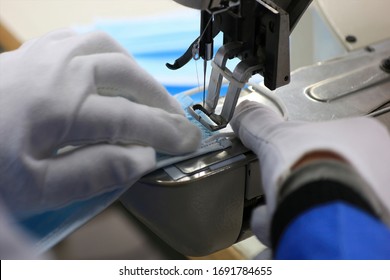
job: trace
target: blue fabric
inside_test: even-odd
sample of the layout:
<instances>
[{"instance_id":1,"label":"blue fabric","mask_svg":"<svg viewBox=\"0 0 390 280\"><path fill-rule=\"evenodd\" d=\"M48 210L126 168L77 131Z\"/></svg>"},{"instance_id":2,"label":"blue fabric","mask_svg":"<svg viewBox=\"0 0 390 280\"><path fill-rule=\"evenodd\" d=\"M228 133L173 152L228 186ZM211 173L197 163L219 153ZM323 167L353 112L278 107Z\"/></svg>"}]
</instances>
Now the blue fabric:
<instances>
[{"instance_id":1,"label":"blue fabric","mask_svg":"<svg viewBox=\"0 0 390 280\"><path fill-rule=\"evenodd\" d=\"M122 187L121 188L111 192L105 193L87 200L77 201L65 207L55 210L46 212L32 216L21 221L19 221L20 225L26 229L31 234L35 237L37 243L35 244L37 251L43 252L47 250L63 239L69 234L95 216L106 208L122 194L126 189Z\"/></svg>"},{"instance_id":2,"label":"blue fabric","mask_svg":"<svg viewBox=\"0 0 390 280\"><path fill-rule=\"evenodd\" d=\"M380 259L390 259L390 230L387 226L377 219L363 211L348 204L341 202L334 202L316 207L305 212L294 220L287 228L281 237L278 248L276 248L275 259Z\"/></svg>"}]
</instances>

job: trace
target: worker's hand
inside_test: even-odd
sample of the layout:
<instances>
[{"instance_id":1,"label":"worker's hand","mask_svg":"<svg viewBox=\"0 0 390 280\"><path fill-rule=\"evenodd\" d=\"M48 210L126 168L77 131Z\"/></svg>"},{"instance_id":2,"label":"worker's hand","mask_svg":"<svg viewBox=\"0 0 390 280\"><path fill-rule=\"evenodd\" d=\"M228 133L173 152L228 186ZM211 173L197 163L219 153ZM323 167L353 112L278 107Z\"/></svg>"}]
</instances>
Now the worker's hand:
<instances>
[{"instance_id":1,"label":"worker's hand","mask_svg":"<svg viewBox=\"0 0 390 280\"><path fill-rule=\"evenodd\" d=\"M390 176L389 170L390 162L390 136L386 128L375 119L366 117L354 118L315 123L291 121L285 121L280 115L268 108L258 103L246 101L240 104L236 109L231 125L236 134L240 138L244 145L256 153L258 157L261 169L263 187L266 198L266 208L261 208L255 211L253 217L254 231L265 238L267 234L265 224L270 221L277 203L278 188L289 174L291 169L303 159L310 155L320 154L324 152L343 160L353 167L369 185L385 207L388 212L390 208L390 190L389 186Z\"/></svg>"},{"instance_id":2,"label":"worker's hand","mask_svg":"<svg viewBox=\"0 0 390 280\"><path fill-rule=\"evenodd\" d=\"M180 154L193 151L199 146L200 132L185 117L177 101L167 93L165 89L146 72L137 65L133 58L112 39L101 32L79 35L69 30L61 30L35 40L28 42L16 51L2 54L0 60L0 193L13 213L20 217L63 206L76 200L85 199L119 187L129 186L155 166L155 150L170 154ZM66 151L58 149L75 145L76 149Z\"/></svg>"}]
</instances>

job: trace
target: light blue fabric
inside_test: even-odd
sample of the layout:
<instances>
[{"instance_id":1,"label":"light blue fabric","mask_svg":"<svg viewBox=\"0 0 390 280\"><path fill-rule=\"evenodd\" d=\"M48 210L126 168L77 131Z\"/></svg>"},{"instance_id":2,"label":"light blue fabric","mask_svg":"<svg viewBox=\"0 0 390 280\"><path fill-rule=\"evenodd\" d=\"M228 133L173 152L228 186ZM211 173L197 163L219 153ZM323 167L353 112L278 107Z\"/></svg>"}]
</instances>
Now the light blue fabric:
<instances>
[{"instance_id":1,"label":"light blue fabric","mask_svg":"<svg viewBox=\"0 0 390 280\"><path fill-rule=\"evenodd\" d=\"M49 249L59 242L72 232L84 224L102 211L119 198L124 191L123 186L122 188L87 200L75 202L72 204L57 210L50 211L27 218L19 223L29 232L34 236L37 241L36 246L36 250L42 253Z\"/></svg>"},{"instance_id":2,"label":"light blue fabric","mask_svg":"<svg viewBox=\"0 0 390 280\"><path fill-rule=\"evenodd\" d=\"M186 155L176 156L172 156L161 154L157 154L157 168L162 168L184 160L192 158L215 151L225 149L231 146L231 141L225 137L217 138L217 137L212 141L205 141L215 135L219 134L219 131L211 131L205 127L188 113L187 108L194 104L193 99L188 96L181 94L175 96L180 103L186 114L187 119L197 126L201 132L202 140L203 140L199 149L192 153Z\"/></svg>"}]
</instances>

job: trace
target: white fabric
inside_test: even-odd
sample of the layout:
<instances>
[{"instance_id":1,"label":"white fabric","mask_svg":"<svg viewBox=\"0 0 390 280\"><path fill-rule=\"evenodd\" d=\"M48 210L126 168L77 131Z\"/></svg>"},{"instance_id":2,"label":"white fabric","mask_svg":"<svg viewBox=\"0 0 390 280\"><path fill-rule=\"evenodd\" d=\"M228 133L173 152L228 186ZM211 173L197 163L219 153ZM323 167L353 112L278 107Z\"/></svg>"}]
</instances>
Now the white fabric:
<instances>
[{"instance_id":1,"label":"white fabric","mask_svg":"<svg viewBox=\"0 0 390 280\"><path fill-rule=\"evenodd\" d=\"M237 107L231 125L236 134L240 138L244 145L256 153L260 161L263 187L266 197L267 218L264 217L265 208L257 209L253 215L253 229L258 235L265 236L264 229L265 224L271 218L276 206L277 187L288 174L291 167L303 156L313 151L331 151L337 153L350 163L372 188L372 190L384 207L383 211L390 212L390 136L388 130L378 121L372 118L364 117L344 119L325 122L314 123L290 121L284 121L282 117L270 109L258 103L245 101Z\"/></svg>"},{"instance_id":2,"label":"white fabric","mask_svg":"<svg viewBox=\"0 0 390 280\"><path fill-rule=\"evenodd\" d=\"M113 40L103 33L97 32L79 35L69 30L60 30L29 42L16 51L0 54L0 193L12 214L18 218L29 216L44 211L61 207L74 201L88 198L114 189L121 185L129 186L155 166L155 150L174 155L195 151L199 145L200 135L198 129L187 120L177 101L167 93L165 89L147 73L137 65L133 58ZM70 145L79 147L70 151L57 154L58 149Z\"/></svg>"}]
</instances>

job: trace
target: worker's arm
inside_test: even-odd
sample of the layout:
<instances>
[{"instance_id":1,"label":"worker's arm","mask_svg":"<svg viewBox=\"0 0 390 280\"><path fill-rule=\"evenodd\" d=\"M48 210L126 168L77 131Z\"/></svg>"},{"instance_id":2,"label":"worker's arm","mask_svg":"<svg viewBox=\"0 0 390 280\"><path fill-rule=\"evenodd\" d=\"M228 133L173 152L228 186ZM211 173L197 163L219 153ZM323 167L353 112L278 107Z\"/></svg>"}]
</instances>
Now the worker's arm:
<instances>
[{"instance_id":1,"label":"worker's arm","mask_svg":"<svg viewBox=\"0 0 390 280\"><path fill-rule=\"evenodd\" d=\"M335 244L328 244L324 238L328 232L316 228L322 221L327 229L335 229L330 235L338 240L338 246L347 246L356 235L351 233L348 239L344 237L351 232L341 232L337 226L326 223L333 222L342 227L349 224L343 220L350 218L349 222L362 229L369 225L355 224L357 217L365 223L375 222L390 225L390 189L388 185L390 178L388 166L390 166L390 136L388 130L375 119L363 117L313 123L308 122L284 121L282 117L265 106L252 102L243 102L237 107L235 115L231 123L233 129L245 145L257 154L261 168L263 188L266 198L266 205L255 210L252 216L252 229L262 242L277 249L276 257L283 258L363 258L360 254L327 256L326 252ZM317 252L325 255L300 255L297 251L295 256L282 253L299 248L304 252L312 246L307 241L307 235L324 244L315 244ZM303 219L308 219L307 213L320 213L315 223L311 224L309 220L305 221L306 228L299 228L297 223ZM365 242L372 252L375 250L375 244ZM303 238L293 246L290 241L294 238ZM375 238L376 232L371 232L371 238ZM325 212L329 216L327 221L323 215ZM369 219L365 219L360 215L368 215ZM382 256L378 251L378 259ZM343 205L342 212L339 205Z\"/></svg>"},{"instance_id":2,"label":"worker's arm","mask_svg":"<svg viewBox=\"0 0 390 280\"><path fill-rule=\"evenodd\" d=\"M279 240L278 245L274 251L274 257L277 259L386 259L390 259L390 232L389 228L376 218L356 207L344 202L332 202L308 210L297 217L286 228Z\"/></svg>"},{"instance_id":3,"label":"worker's arm","mask_svg":"<svg viewBox=\"0 0 390 280\"><path fill-rule=\"evenodd\" d=\"M294 170L281 188L278 206L272 220L271 235L275 258L280 259L390 259L390 230L379 218L370 204L356 189L366 188L365 183L354 170L346 164L336 159L317 159Z\"/></svg>"}]
</instances>

